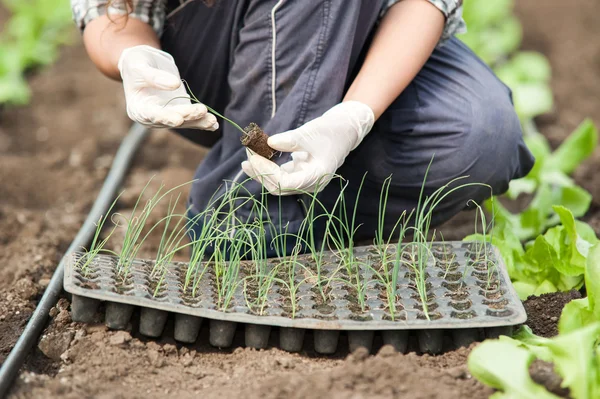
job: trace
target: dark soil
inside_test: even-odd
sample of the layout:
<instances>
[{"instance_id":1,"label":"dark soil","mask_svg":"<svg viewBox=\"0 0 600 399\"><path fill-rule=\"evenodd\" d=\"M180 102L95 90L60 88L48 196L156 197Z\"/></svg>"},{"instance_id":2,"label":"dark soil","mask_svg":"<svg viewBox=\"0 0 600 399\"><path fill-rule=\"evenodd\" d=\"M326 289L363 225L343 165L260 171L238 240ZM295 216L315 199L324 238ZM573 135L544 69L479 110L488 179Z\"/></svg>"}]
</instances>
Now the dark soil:
<instances>
[{"instance_id":1,"label":"dark soil","mask_svg":"<svg viewBox=\"0 0 600 399\"><path fill-rule=\"evenodd\" d=\"M362 352L348 357L343 351L332 357L318 357L310 349L300 354L289 354L273 348L261 351L246 349L218 350L208 346L205 328L197 345L177 346L168 335L157 341L142 339L126 331L109 331L102 325L83 325L71 322L66 297L52 311L52 319L13 387L12 398L69 398L92 397L104 398L225 397L267 398L284 397L346 397L477 398L487 398L492 392L471 377L465 364L470 349L462 349L437 356L400 355L383 348L376 357ZM0 116L0 320L0 362L17 339L65 250L81 225L104 178L116 149L128 127L121 87L104 79L87 59L82 45L66 49L57 65L32 77L33 99L31 106L4 110ZM526 47L548 54L554 67L553 87L556 95L556 111L540 120L541 129L555 147L587 116L600 123L600 25L596 21L600 5L596 0L546 0L521 0L516 2L519 15L524 23ZM125 214L134 206L137 195L152 176L156 175L148 192L153 192L163 180L171 187L190 180L194 170L206 151L164 131L155 131L142 148L126 184L128 191L119 201L119 209ZM600 154L596 153L576 174L576 180L594 194L594 208L588 219L600 233ZM443 231L445 240L461 239L472 231L473 212L465 212L448 223ZM547 319L541 328L536 320L538 314L548 315L559 307L540 302L541 309L529 310L534 332L551 334ZM536 380L556 387L556 377L548 377L547 367L534 365L531 370ZM139 256L148 257L156 252L156 242L151 245ZM237 346L244 340L236 336Z\"/></svg>"},{"instance_id":2,"label":"dark soil","mask_svg":"<svg viewBox=\"0 0 600 399\"><path fill-rule=\"evenodd\" d=\"M558 334L557 324L564 306L573 299L581 298L579 291L574 290L570 292L544 294L538 297L534 296L529 297L524 303L525 308L528 315L528 319L527 324L535 334L545 337L552 337Z\"/></svg>"},{"instance_id":3,"label":"dark soil","mask_svg":"<svg viewBox=\"0 0 600 399\"><path fill-rule=\"evenodd\" d=\"M529 372L533 380L537 383L545 386L548 391L560 397L569 398L570 390L563 388L561 388L562 378L556 373L553 364L539 360L535 360L529 368Z\"/></svg>"},{"instance_id":4,"label":"dark soil","mask_svg":"<svg viewBox=\"0 0 600 399\"><path fill-rule=\"evenodd\" d=\"M269 160L275 155L276 151L271 148L268 144L268 140L269 136L257 125L255 123L251 123L249 126L244 129L246 134L242 136L241 140L242 144L248 148L253 152Z\"/></svg>"}]
</instances>

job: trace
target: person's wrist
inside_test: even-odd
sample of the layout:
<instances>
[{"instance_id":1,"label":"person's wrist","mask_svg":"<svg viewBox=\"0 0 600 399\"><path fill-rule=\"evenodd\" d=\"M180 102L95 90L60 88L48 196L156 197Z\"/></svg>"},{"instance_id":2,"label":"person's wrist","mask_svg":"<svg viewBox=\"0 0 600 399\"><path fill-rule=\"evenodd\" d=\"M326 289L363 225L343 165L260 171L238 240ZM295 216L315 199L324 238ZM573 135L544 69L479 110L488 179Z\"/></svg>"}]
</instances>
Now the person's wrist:
<instances>
[{"instance_id":1,"label":"person's wrist","mask_svg":"<svg viewBox=\"0 0 600 399\"><path fill-rule=\"evenodd\" d=\"M174 59L170 54L163 51L152 46L144 44L145 45L139 45L128 47L122 50L118 60L117 66L120 73L123 74L123 65L125 58L129 55L134 52L145 52L145 53L160 57L163 57L170 61L174 63Z\"/></svg>"},{"instance_id":2,"label":"person's wrist","mask_svg":"<svg viewBox=\"0 0 600 399\"><path fill-rule=\"evenodd\" d=\"M347 114L357 121L359 128L357 132L357 142L354 148L359 145L362 141L371 130L375 121L375 114L372 108L368 105L360 101L354 100L347 100L339 104L346 108Z\"/></svg>"}]
</instances>

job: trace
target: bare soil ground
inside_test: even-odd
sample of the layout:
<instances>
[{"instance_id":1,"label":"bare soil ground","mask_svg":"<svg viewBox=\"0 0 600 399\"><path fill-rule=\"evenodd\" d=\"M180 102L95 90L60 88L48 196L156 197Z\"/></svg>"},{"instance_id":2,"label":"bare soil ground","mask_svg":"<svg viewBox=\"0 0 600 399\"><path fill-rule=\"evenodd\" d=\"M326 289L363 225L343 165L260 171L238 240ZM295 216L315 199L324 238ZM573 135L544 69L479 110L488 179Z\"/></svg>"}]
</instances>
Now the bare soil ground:
<instances>
[{"instance_id":1,"label":"bare soil ground","mask_svg":"<svg viewBox=\"0 0 600 399\"><path fill-rule=\"evenodd\" d=\"M137 336L135 322L128 332L107 331L101 324L85 325L72 322L68 313L69 302L65 297L52 312L52 319L14 386L10 396L17 398L39 398L44 397L151 398L172 395L184 398L202 395L208 397L343 397L486 398L492 391L472 379L465 365L469 349L462 349L437 356L404 355L392 353L384 346L375 357L359 352L351 355L341 352L333 357L319 357L309 348L301 354L290 354L274 348L258 351L241 348L239 336L232 350L218 350L205 345L207 331L203 330L197 344L189 346L176 345L167 332L161 340L153 341ZM57 65L31 78L35 98L29 107L3 110L0 117L0 363L16 341L50 278L56 265L84 219L121 139L129 126L119 85L108 81L95 71L80 45L66 49ZM550 57L554 70L553 86L557 97L555 112L539 121L542 130L556 146L581 120L588 116L600 123L600 27L594 19L600 9L596 0L576 0L567 4L561 0L520 0L516 8L525 25L525 47L542 51ZM119 203L120 211L126 212L145 183L154 175L154 187L163 180L172 186L189 180L206 151L166 132L154 132L140 153L126 185L129 193ZM551 333L564 300L552 297L534 298L527 305L534 331ZM596 174L600 160L596 154L575 176L595 195L595 207L588 217L593 224L600 219L600 183ZM537 379L551 385L557 382L546 364L531 368ZM455 232L468 232L464 214L450 225Z\"/></svg>"}]
</instances>

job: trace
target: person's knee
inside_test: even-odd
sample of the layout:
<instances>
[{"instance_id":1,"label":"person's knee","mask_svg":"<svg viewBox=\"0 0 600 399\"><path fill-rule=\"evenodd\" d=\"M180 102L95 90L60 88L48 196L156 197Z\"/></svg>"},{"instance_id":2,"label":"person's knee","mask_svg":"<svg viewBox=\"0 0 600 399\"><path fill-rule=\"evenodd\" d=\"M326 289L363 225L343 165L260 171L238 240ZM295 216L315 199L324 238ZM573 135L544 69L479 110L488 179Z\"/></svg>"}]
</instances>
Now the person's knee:
<instances>
[{"instance_id":1,"label":"person's knee","mask_svg":"<svg viewBox=\"0 0 600 399\"><path fill-rule=\"evenodd\" d=\"M471 117L469 128L465 133L465 141L458 152L457 157L462 160L462 173L469 176L469 181L490 185L495 195L507 191L509 182L514 178L523 177L530 169L533 164L533 159L524 144L520 122L510 99L508 92L500 89L491 90L473 101Z\"/></svg>"},{"instance_id":2,"label":"person's knee","mask_svg":"<svg viewBox=\"0 0 600 399\"><path fill-rule=\"evenodd\" d=\"M487 135L479 141L479 152L484 155L481 164L488 166L489 176L483 175L489 179L502 179L508 181L514 178L522 177L533 167L533 158L525 146L520 121L511 102L507 100L501 103L494 103L484 111L485 105L480 107L480 116L474 124L473 128L480 131L486 131ZM472 135L477 136L477 130Z\"/></svg>"},{"instance_id":3,"label":"person's knee","mask_svg":"<svg viewBox=\"0 0 600 399\"><path fill-rule=\"evenodd\" d=\"M460 144L451 156L441 159L432 176L438 188L456 179L451 187L465 186L446 198L444 204L450 212L456 212L467 207L469 203L480 203L493 195L503 194L508 189L510 180L524 176L532 168L533 160L523 141L520 122L513 107L508 93L496 90L488 93L473 101L471 115L464 132L459 132Z\"/></svg>"}]
</instances>

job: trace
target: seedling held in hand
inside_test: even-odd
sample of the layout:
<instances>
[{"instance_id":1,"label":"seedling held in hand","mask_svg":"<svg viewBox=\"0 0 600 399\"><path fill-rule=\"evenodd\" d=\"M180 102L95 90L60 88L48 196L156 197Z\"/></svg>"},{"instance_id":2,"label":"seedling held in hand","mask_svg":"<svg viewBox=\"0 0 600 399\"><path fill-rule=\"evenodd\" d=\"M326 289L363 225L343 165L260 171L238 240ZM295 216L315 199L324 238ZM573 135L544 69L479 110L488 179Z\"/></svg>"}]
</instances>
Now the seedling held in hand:
<instances>
[{"instance_id":1,"label":"seedling held in hand","mask_svg":"<svg viewBox=\"0 0 600 399\"><path fill-rule=\"evenodd\" d=\"M267 159L271 160L277 151L271 148L268 144L268 136L256 123L252 123L243 129L238 124L219 113L212 108L205 104L204 104L209 112L221 118L230 124L242 133L241 140L241 144L253 152ZM191 101L195 103L201 103L192 92L187 82L183 80L190 97L176 97L170 100L172 101L181 98L189 99Z\"/></svg>"}]
</instances>

